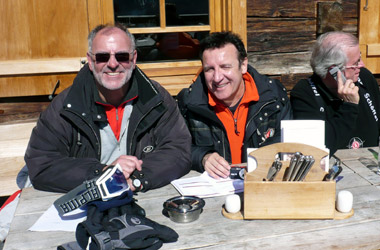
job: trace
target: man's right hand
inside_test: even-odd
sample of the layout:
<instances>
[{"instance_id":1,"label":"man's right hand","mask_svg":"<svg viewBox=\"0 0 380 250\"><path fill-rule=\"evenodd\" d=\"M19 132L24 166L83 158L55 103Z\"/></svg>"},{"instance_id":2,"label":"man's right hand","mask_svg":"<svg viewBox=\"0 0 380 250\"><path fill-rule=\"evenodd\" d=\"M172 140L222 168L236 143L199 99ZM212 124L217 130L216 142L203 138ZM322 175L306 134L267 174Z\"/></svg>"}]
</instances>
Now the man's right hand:
<instances>
[{"instance_id":1,"label":"man's right hand","mask_svg":"<svg viewBox=\"0 0 380 250\"><path fill-rule=\"evenodd\" d=\"M222 178L226 178L229 176L230 172L230 166L226 160L217 153L215 152L207 154L203 157L202 164L210 176L216 179Z\"/></svg>"},{"instance_id":2,"label":"man's right hand","mask_svg":"<svg viewBox=\"0 0 380 250\"><path fill-rule=\"evenodd\" d=\"M343 101L352 103L357 104L359 103L360 98L359 93L359 89L351 79L347 79L345 83L343 83L343 80L341 76L341 72L338 72L338 78L337 93L338 95Z\"/></svg>"}]
</instances>

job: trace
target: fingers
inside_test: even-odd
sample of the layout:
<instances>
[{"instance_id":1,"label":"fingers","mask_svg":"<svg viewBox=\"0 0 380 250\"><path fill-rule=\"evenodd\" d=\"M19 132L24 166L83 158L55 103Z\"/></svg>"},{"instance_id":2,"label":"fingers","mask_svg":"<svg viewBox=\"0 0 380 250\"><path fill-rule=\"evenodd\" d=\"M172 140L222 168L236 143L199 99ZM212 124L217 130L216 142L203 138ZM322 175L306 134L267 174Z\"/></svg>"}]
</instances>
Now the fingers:
<instances>
[{"instance_id":1,"label":"fingers","mask_svg":"<svg viewBox=\"0 0 380 250\"><path fill-rule=\"evenodd\" d=\"M127 181L127 182L129 186L132 191L135 191L135 187L133 186L132 179L128 178Z\"/></svg>"},{"instance_id":2,"label":"fingers","mask_svg":"<svg viewBox=\"0 0 380 250\"><path fill-rule=\"evenodd\" d=\"M222 178L226 178L229 176L230 170L230 166L226 160L217 153L206 154L202 162L205 169L209 174L212 177L216 179Z\"/></svg>"},{"instance_id":3,"label":"fingers","mask_svg":"<svg viewBox=\"0 0 380 250\"><path fill-rule=\"evenodd\" d=\"M343 101L358 104L360 99L359 93L359 89L351 79L348 79L344 85L343 85L340 89L338 84L338 95Z\"/></svg>"},{"instance_id":4,"label":"fingers","mask_svg":"<svg viewBox=\"0 0 380 250\"><path fill-rule=\"evenodd\" d=\"M142 165L143 161L138 159L137 157L128 155L123 155L119 157L110 165L114 165L119 164L121 167L126 178L129 178L132 172L136 170L141 171L142 169Z\"/></svg>"}]
</instances>

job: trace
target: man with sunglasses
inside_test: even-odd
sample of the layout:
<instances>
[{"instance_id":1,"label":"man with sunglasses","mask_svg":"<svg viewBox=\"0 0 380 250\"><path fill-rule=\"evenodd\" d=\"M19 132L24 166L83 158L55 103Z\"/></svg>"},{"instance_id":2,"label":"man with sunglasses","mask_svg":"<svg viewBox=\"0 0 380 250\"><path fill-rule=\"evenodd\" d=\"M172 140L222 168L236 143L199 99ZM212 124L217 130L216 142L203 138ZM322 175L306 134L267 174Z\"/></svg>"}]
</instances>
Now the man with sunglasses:
<instances>
[{"instance_id":1,"label":"man with sunglasses","mask_svg":"<svg viewBox=\"0 0 380 250\"><path fill-rule=\"evenodd\" d=\"M330 151L331 156L339 149L377 146L379 142L380 106L379 87L374 77L370 71L366 69L361 57L358 39L354 36L347 33L337 31L323 34L318 38L314 47L310 62L314 73L310 78L301 80L296 85L291 91L290 98L292 105L295 119L312 119L325 120L325 142Z\"/></svg>"},{"instance_id":2,"label":"man with sunglasses","mask_svg":"<svg viewBox=\"0 0 380 250\"><path fill-rule=\"evenodd\" d=\"M80 71L71 86L55 97L47 109L41 115L37 125L34 129L25 155L25 159L31 181L34 187L41 190L60 192L68 192L85 181L98 177L111 166L119 164L132 191L145 191L163 186L189 172L190 168L190 135L183 118L179 112L176 102L168 92L156 82L148 78L136 65L137 54L133 35L123 26L99 25L88 35L88 63Z\"/></svg>"}]
</instances>

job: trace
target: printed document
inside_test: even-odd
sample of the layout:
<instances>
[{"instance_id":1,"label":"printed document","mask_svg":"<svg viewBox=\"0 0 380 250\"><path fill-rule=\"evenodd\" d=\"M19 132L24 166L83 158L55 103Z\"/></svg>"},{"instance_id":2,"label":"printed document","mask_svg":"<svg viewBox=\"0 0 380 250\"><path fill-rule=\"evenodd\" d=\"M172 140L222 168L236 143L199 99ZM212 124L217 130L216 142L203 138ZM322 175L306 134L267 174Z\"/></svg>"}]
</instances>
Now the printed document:
<instances>
[{"instance_id":1,"label":"printed document","mask_svg":"<svg viewBox=\"0 0 380 250\"><path fill-rule=\"evenodd\" d=\"M201 175L196 177L184 178L178 179L171 182L171 183L178 191L181 195L186 196L197 196L201 198L219 196L237 193L240 193L244 191L244 180L238 179L232 179L228 178L224 179L215 179L208 175L206 171Z\"/></svg>"}]
</instances>

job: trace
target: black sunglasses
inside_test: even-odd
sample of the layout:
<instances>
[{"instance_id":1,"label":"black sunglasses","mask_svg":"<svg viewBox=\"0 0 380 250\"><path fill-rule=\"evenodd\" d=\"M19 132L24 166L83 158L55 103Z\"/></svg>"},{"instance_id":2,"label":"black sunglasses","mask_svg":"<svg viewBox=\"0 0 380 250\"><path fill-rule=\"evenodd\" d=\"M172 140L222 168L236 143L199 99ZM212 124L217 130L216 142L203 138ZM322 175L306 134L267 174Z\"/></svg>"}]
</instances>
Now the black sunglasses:
<instances>
[{"instance_id":1,"label":"black sunglasses","mask_svg":"<svg viewBox=\"0 0 380 250\"><path fill-rule=\"evenodd\" d=\"M104 63L108 62L112 54L103 52L98 53L94 54L90 52L90 54L95 56L95 61L98 63ZM120 63L124 63L129 62L130 58L130 54L132 54L133 53L123 52L119 52L114 54L113 54L118 62Z\"/></svg>"}]
</instances>

